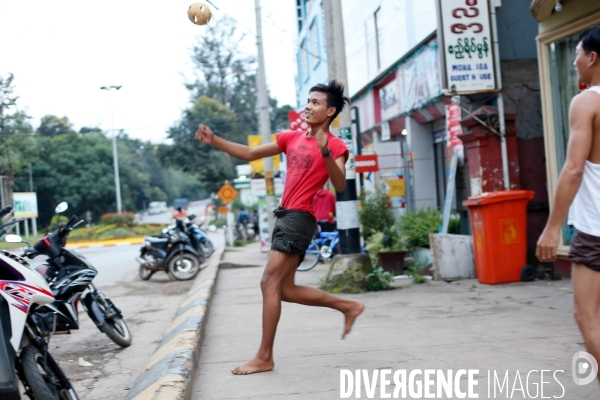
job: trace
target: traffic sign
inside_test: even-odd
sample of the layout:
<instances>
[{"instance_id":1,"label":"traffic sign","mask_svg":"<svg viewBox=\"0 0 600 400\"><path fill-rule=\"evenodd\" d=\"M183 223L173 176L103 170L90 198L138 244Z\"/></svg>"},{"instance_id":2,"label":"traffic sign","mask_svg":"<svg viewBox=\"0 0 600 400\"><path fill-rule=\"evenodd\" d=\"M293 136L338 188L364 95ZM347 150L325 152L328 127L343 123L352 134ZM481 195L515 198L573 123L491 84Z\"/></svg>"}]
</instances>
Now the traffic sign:
<instances>
[{"instance_id":1,"label":"traffic sign","mask_svg":"<svg viewBox=\"0 0 600 400\"><path fill-rule=\"evenodd\" d=\"M379 170L378 163L378 155L356 155L355 158L355 162L356 172L360 173L371 172L376 172Z\"/></svg>"},{"instance_id":2,"label":"traffic sign","mask_svg":"<svg viewBox=\"0 0 600 400\"><path fill-rule=\"evenodd\" d=\"M228 183L225 183L219 190L216 195L224 202L228 204L232 202L238 194L238 191L234 188Z\"/></svg>"},{"instance_id":3,"label":"traffic sign","mask_svg":"<svg viewBox=\"0 0 600 400\"><path fill-rule=\"evenodd\" d=\"M398 178L400 179L387 180L385 181L388 187L389 187L388 196L391 197L399 197L397 196L404 197L405 195L406 190L405 187L405 182L404 178Z\"/></svg>"},{"instance_id":4,"label":"traffic sign","mask_svg":"<svg viewBox=\"0 0 600 400\"><path fill-rule=\"evenodd\" d=\"M217 210L218 210L218 213L227 213L229 211L229 207L227 206L219 206Z\"/></svg>"}]
</instances>

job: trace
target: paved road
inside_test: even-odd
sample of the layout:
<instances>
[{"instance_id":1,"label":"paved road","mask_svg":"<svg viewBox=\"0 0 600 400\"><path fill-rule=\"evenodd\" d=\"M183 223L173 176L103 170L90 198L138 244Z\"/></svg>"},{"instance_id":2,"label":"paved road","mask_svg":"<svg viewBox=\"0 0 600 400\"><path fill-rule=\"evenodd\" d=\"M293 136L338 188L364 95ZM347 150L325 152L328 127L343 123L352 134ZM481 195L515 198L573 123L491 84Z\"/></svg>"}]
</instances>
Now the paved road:
<instances>
[{"instance_id":1,"label":"paved road","mask_svg":"<svg viewBox=\"0 0 600 400\"><path fill-rule=\"evenodd\" d=\"M139 246L119 246L113 247L82 249L76 250L86 257L100 271L94 282L122 311L133 337L133 344L128 348L122 349L96 328L87 315L80 307L80 329L69 335L57 335L51 339L50 351L69 377L80 397L87 400L121 399L125 397L130 386L141 372L161 338L165 328L171 322L176 310L187 293L193 282L170 281L165 273L157 273L147 283L138 277L138 264L134 259L139 250ZM217 248L223 245L223 235L208 234ZM79 356L92 363L94 367L78 367Z\"/></svg>"},{"instance_id":2,"label":"paved road","mask_svg":"<svg viewBox=\"0 0 600 400\"><path fill-rule=\"evenodd\" d=\"M138 222L143 223L150 223L167 224L173 222L172 213L172 207L170 207L168 212L163 213L155 215L146 215ZM210 204L210 199L194 202L189 204L188 211L189 214L195 214L198 216L203 216L205 212L206 207Z\"/></svg>"}]
</instances>

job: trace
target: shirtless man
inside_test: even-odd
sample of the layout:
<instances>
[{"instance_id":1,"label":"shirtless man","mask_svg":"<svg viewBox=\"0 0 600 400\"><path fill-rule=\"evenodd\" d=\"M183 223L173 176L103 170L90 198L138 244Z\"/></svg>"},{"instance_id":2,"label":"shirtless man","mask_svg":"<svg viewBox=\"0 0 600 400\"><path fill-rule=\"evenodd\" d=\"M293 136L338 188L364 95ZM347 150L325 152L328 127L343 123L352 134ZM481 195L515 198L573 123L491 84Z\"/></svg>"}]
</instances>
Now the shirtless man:
<instances>
[{"instance_id":1,"label":"shirtless man","mask_svg":"<svg viewBox=\"0 0 600 400\"><path fill-rule=\"evenodd\" d=\"M575 306L575 319L584 338L588 352L600 361L600 25L583 32L577 45L574 65L577 71L579 82L584 84L589 88L572 99L569 115L570 132L566 161L560 176L550 217L537 245L536 255L540 261L549 262L556 260L562 224L568 212L568 224L575 226L576 232L570 247L569 260L573 262L572 278Z\"/></svg>"},{"instance_id":2,"label":"shirtless man","mask_svg":"<svg viewBox=\"0 0 600 400\"><path fill-rule=\"evenodd\" d=\"M209 127L201 124L195 138L203 143L212 145L239 159L250 161L285 153L288 159L287 173L280 207L273 212L277 218L273 231L271 251L261 282L263 297L263 328L261 344L255 357L245 364L232 370L237 376L273 370L273 347L276 330L281 311L281 301L331 308L343 312L345 319L342 340L350 331L354 321L364 308L364 304L336 297L315 288L296 285L294 279L296 269L303 258L316 228L316 220L314 216L313 197L329 178L338 192L344 191L346 185L345 166L349 153L342 140L329 133L330 122L340 113L349 99L343 95L344 85L336 80L332 80L325 84L320 84L311 88L305 111L305 120L310 127L310 131L288 131L277 134L276 141L253 148L226 140L214 135Z\"/></svg>"}]
</instances>

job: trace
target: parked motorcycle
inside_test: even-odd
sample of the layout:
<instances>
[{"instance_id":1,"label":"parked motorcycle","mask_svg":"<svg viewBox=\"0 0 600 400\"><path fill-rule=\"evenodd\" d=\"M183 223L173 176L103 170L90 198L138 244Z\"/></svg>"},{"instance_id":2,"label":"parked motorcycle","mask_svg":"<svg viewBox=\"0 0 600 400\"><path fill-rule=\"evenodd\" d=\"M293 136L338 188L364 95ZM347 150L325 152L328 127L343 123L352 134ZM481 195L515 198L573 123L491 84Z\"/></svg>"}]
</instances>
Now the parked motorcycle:
<instances>
[{"instance_id":1,"label":"parked motorcycle","mask_svg":"<svg viewBox=\"0 0 600 400\"><path fill-rule=\"evenodd\" d=\"M48 256L47 263L40 265L35 269L47 280L56 300L51 304L40 307L36 310L36 314L41 316L49 327L52 320L56 315L56 331L69 334L71 329L79 329L78 312L78 305L80 301L87 313L96 326L114 342L123 348L131 345L132 337L130 332L121 312L108 297L97 288L92 281L99 271L82 255L72 250L65 248L68 234L83 221L75 222L78 216L74 215L65 223L61 223L57 230L45 235L33 246L25 249L21 256L31 259L41 255ZM64 212L68 207L67 203L63 202L56 207L57 214Z\"/></svg>"},{"instance_id":2,"label":"parked motorcycle","mask_svg":"<svg viewBox=\"0 0 600 400\"><path fill-rule=\"evenodd\" d=\"M202 251L198 251L196 247L192 244L186 224L183 219L176 219L175 225L165 228L161 234L152 236L146 236L144 239L144 245L140 251L140 255L136 260L140 263L139 272L141 279L145 280L149 280L154 273L158 271L165 271L168 275L177 280L188 280L192 279L199 273L201 264L205 261L206 257Z\"/></svg>"},{"instance_id":3,"label":"parked motorcycle","mask_svg":"<svg viewBox=\"0 0 600 400\"><path fill-rule=\"evenodd\" d=\"M78 396L61 368L48 351L49 343L55 329L55 317L45 321L37 312L40 308L50 304L55 300L49 286L42 276L31 268L26 260L14 254L0 250L0 398L4 400L20 400L20 395L17 377L21 380L27 396L34 400L78 400ZM0 211L0 217L5 215L13 208L9 206ZM1 229L24 220L16 220L0 226ZM9 237L18 235L6 235Z\"/></svg>"},{"instance_id":4,"label":"parked motorcycle","mask_svg":"<svg viewBox=\"0 0 600 400\"><path fill-rule=\"evenodd\" d=\"M196 215L192 214L188 216L189 222L186 223L186 227L190 237L193 243L197 250L202 252L205 258L210 258L214 251L214 246L208 237L207 233L202 229L201 229L200 225L195 223Z\"/></svg>"}]
</instances>

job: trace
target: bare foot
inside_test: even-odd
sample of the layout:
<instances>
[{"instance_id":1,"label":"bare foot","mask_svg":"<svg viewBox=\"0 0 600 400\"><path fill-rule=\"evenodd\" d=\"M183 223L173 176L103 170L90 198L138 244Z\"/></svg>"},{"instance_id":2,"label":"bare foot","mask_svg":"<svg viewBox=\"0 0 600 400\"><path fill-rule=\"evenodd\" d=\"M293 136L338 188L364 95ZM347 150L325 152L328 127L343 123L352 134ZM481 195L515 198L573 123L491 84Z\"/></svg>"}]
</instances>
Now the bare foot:
<instances>
[{"instance_id":1,"label":"bare foot","mask_svg":"<svg viewBox=\"0 0 600 400\"><path fill-rule=\"evenodd\" d=\"M257 373L264 372L272 370L274 366L273 360L267 361L262 360L255 358L245 364L230 371L236 375L245 375Z\"/></svg>"},{"instance_id":2,"label":"bare foot","mask_svg":"<svg viewBox=\"0 0 600 400\"><path fill-rule=\"evenodd\" d=\"M345 317L345 324L344 331L341 338L344 339L348 333L349 333L356 318L364 311L365 305L360 302L355 302L355 305L351 309L344 313Z\"/></svg>"}]
</instances>

